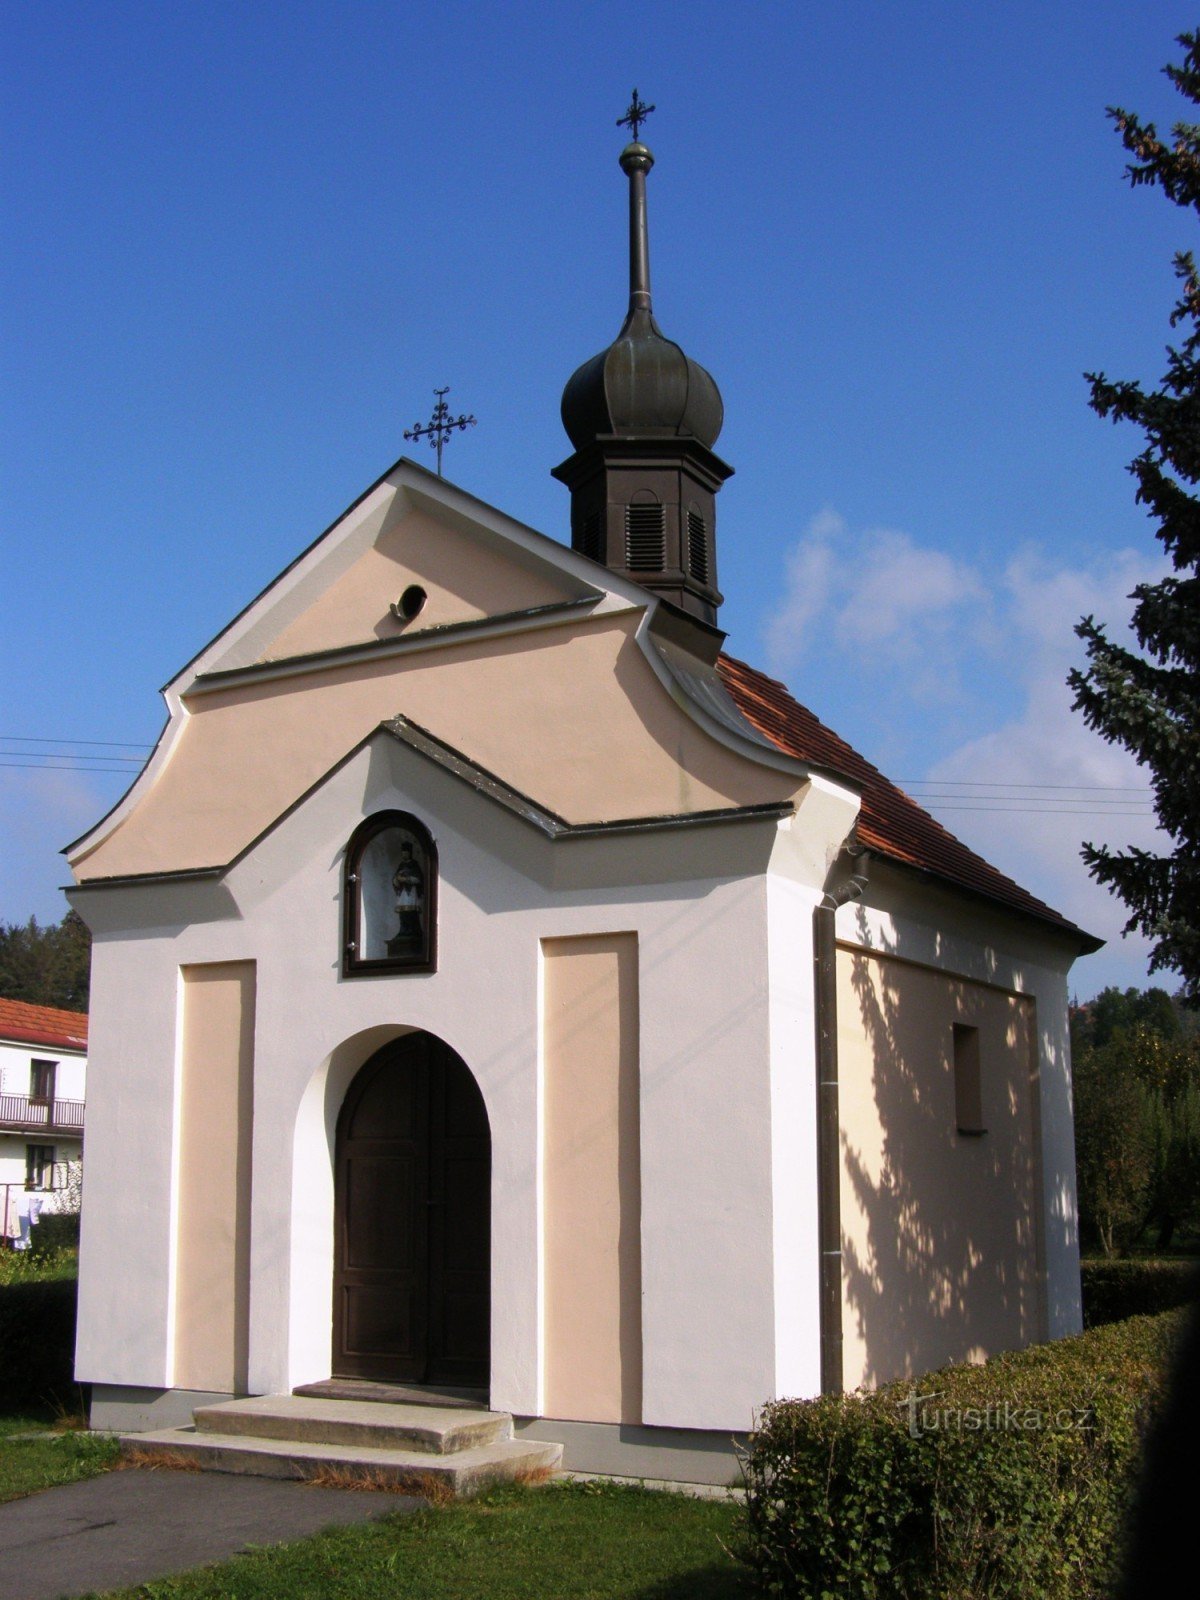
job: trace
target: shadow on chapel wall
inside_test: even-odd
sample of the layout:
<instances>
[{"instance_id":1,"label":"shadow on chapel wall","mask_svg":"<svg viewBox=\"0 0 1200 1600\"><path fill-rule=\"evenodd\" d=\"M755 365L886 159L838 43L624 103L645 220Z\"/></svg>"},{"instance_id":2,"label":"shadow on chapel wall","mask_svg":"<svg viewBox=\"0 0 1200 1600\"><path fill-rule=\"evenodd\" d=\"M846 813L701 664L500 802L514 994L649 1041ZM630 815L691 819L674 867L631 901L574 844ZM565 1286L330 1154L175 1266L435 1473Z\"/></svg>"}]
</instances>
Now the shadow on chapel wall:
<instances>
[{"instance_id":1,"label":"shadow on chapel wall","mask_svg":"<svg viewBox=\"0 0 1200 1600\"><path fill-rule=\"evenodd\" d=\"M1044 1326L1037 1176L1036 1023L1032 999L949 976L905 960L902 937L883 954L838 951L838 1005L841 1111L845 1384L871 1386L956 1361L974 1360L1042 1338ZM961 1104L956 1106L955 1052L970 1044L973 1029L979 1065L981 1131L960 1132Z\"/></svg>"}]
</instances>

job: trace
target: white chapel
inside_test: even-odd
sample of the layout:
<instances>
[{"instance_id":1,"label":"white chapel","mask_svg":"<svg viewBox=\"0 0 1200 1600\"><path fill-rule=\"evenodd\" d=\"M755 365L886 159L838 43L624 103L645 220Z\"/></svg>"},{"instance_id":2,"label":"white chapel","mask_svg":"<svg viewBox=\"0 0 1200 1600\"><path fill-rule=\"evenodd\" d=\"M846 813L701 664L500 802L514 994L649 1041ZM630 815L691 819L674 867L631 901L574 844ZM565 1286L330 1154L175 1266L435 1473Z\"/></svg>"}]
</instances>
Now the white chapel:
<instances>
[{"instance_id":1,"label":"white chapel","mask_svg":"<svg viewBox=\"0 0 1200 1600\"><path fill-rule=\"evenodd\" d=\"M566 383L563 540L534 530L406 459L389 469L168 684L166 727L147 766L119 805L69 850L75 904L94 937L77 1379L92 1386L92 1423L208 1449L219 1466L231 1437L271 1466L301 1401L326 1407L334 1435L355 1404L486 1412L513 1460L640 1477L722 1483L737 1471L730 1444L769 1397L847 1390L1076 1331L1080 1322L1067 1012L1069 967L1097 942L967 849L776 682L727 652L719 621L717 499L732 470L715 452L724 413L713 377L660 331L651 307L646 182L654 160L634 126L620 159L630 197L630 303L620 334Z\"/></svg>"}]
</instances>

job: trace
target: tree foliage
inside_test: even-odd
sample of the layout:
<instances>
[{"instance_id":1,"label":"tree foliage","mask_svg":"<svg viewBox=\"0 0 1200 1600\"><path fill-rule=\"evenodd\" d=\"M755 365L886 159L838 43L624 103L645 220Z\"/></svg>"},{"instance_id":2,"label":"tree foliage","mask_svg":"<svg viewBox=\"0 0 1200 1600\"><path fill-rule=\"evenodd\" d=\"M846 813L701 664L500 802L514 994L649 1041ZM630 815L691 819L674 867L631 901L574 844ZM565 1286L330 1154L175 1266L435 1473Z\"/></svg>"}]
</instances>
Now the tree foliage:
<instances>
[{"instance_id":1,"label":"tree foliage","mask_svg":"<svg viewBox=\"0 0 1200 1600\"><path fill-rule=\"evenodd\" d=\"M1158 822L1172 844L1169 853L1086 845L1082 853L1092 874L1119 896L1131 914L1124 931L1141 931L1152 940L1151 970L1171 969L1182 975L1187 1003L1200 1007L1200 505L1194 491L1200 479L1200 279L1192 250L1181 250L1173 259L1180 292L1169 321L1184 332L1180 344L1167 347L1167 372L1156 390L1090 373L1091 404L1101 417L1136 423L1147 443L1129 467L1137 483L1136 498L1159 524L1157 535L1172 559L1174 574L1134 589L1132 623L1140 651L1123 648L1089 615L1076 630L1087 646L1088 667L1070 674L1076 709L1104 738L1130 749L1151 776ZM1155 125L1117 107L1109 112L1133 160L1126 169L1131 184L1156 186L1175 204L1200 215L1200 124L1176 123L1170 143L1159 137ZM1180 35L1183 63L1164 68L1171 82L1191 103L1200 104L1200 32Z\"/></svg>"},{"instance_id":2,"label":"tree foliage","mask_svg":"<svg viewBox=\"0 0 1200 1600\"><path fill-rule=\"evenodd\" d=\"M58 925L42 926L32 916L26 924L0 924L0 997L82 1011L88 1009L91 939L87 927L72 909Z\"/></svg>"},{"instance_id":3,"label":"tree foliage","mask_svg":"<svg viewBox=\"0 0 1200 1600\"><path fill-rule=\"evenodd\" d=\"M1144 1026L1163 1039L1179 1038L1194 1019L1181 1012L1179 1004L1161 986L1143 990L1131 987L1123 990L1111 985L1084 1005L1073 1006L1071 1014L1071 1035L1073 1047L1076 1051L1085 1046L1099 1048L1109 1044L1117 1035L1127 1035L1137 1026Z\"/></svg>"},{"instance_id":4,"label":"tree foliage","mask_svg":"<svg viewBox=\"0 0 1200 1600\"><path fill-rule=\"evenodd\" d=\"M1106 1255L1123 1254L1141 1243L1152 1229L1155 1247L1166 1249L1180 1232L1200 1228L1200 1035L1187 1026L1177 1005L1161 989L1142 992L1113 988L1072 1013L1075 1102L1076 1155L1080 1226L1085 1245L1099 1245Z\"/></svg>"},{"instance_id":5,"label":"tree foliage","mask_svg":"<svg viewBox=\"0 0 1200 1600\"><path fill-rule=\"evenodd\" d=\"M1107 1051L1086 1051L1074 1064L1076 1167L1081 1232L1086 1246L1099 1243L1106 1256L1127 1250L1145 1228L1145 1201L1150 1183L1153 1149L1144 1089L1120 1058Z\"/></svg>"}]
</instances>

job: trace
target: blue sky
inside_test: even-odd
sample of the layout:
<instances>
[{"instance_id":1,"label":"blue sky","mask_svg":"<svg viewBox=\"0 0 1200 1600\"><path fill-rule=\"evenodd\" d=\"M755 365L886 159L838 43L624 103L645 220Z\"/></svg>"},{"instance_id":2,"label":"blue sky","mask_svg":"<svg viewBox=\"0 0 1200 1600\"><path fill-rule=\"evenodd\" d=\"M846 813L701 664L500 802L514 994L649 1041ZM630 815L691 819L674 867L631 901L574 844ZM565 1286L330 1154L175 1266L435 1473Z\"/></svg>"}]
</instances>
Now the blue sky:
<instances>
[{"instance_id":1,"label":"blue sky","mask_svg":"<svg viewBox=\"0 0 1200 1600\"><path fill-rule=\"evenodd\" d=\"M658 109L648 123L652 272L658 321L717 377L727 410L719 451L737 470L719 500L719 559L730 649L786 677L796 694L997 864L1114 944L1075 969L1078 992L1144 979L1144 947L1116 939L1122 916L1077 861L1081 838L1150 841L1143 776L1072 718L1061 678L1077 654L1070 628L1083 610L1120 624L1131 584L1161 570L1157 547L1124 468L1140 441L1087 409L1084 369L1157 380L1168 335L1172 250L1190 244L1185 213L1122 182L1123 154L1103 110L1116 101L1167 124L1187 109L1160 73L1192 18L1174 4L665 4L624 9L576 4L33 4L10 0L0 20L4 138L0 462L4 552L0 641L0 920L61 915L62 845L96 819L124 785L118 772L23 764L40 739L152 742L163 720L157 688L402 452L404 428L427 415L435 384L480 422L447 449L446 475L550 535L567 536L567 494L548 473L568 452L557 403L571 370L616 334L626 300L625 199L616 124L634 83ZM95 757L136 754L98 743L74 748Z\"/></svg>"}]
</instances>

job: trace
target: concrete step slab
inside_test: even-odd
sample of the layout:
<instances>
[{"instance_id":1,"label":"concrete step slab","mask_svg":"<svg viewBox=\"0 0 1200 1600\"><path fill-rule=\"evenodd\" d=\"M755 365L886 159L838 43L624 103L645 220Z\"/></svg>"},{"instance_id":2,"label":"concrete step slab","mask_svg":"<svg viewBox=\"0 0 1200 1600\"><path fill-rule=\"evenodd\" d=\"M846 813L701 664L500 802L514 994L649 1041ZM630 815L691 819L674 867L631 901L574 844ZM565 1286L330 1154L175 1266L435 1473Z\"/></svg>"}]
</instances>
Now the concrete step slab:
<instances>
[{"instance_id":1,"label":"concrete step slab","mask_svg":"<svg viewBox=\"0 0 1200 1600\"><path fill-rule=\"evenodd\" d=\"M428 1452L443 1455L483 1446L512 1437L511 1414L462 1408L329 1399L281 1394L240 1399L198 1407L194 1413L196 1429L200 1433L280 1439L299 1442Z\"/></svg>"},{"instance_id":2,"label":"concrete step slab","mask_svg":"<svg viewBox=\"0 0 1200 1600\"><path fill-rule=\"evenodd\" d=\"M140 1459L257 1477L322 1480L334 1476L343 1484L355 1479L370 1485L401 1487L418 1494L447 1490L465 1497L502 1482L538 1481L558 1469L562 1454L561 1445L503 1439L486 1446L459 1450L445 1455L427 1451L372 1448L219 1434L184 1428L121 1436L121 1453L135 1462Z\"/></svg>"},{"instance_id":3,"label":"concrete step slab","mask_svg":"<svg viewBox=\"0 0 1200 1600\"><path fill-rule=\"evenodd\" d=\"M437 1406L488 1410L488 1394L485 1389L448 1387L416 1384L409 1385L365 1379L331 1378L296 1387L292 1392L296 1395L328 1399L369 1400L392 1404Z\"/></svg>"}]
</instances>

